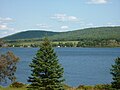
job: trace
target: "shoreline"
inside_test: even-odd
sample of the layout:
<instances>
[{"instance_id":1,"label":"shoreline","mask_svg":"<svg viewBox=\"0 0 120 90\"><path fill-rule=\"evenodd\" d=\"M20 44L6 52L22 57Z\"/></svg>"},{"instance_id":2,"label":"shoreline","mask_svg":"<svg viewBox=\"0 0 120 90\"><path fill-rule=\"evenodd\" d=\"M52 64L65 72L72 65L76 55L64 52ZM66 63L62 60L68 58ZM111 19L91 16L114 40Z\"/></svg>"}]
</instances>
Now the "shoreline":
<instances>
[{"instance_id":1,"label":"shoreline","mask_svg":"<svg viewBox=\"0 0 120 90\"><path fill-rule=\"evenodd\" d=\"M66 84L63 84L64 89L67 90L113 90L113 87L112 89L111 84L104 84L90 85L80 85L76 87L73 87ZM17 84L12 84L6 87L0 86L0 90L27 90L27 86L28 88L29 84L24 84L20 82L17 82Z\"/></svg>"}]
</instances>

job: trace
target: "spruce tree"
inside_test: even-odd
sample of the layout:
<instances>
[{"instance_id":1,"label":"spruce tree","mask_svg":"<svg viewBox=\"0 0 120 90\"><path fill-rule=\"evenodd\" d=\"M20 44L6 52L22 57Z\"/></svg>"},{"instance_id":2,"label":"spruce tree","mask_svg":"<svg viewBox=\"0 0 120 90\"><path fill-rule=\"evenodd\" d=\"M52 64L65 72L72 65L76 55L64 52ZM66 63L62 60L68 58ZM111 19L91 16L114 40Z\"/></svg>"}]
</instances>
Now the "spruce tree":
<instances>
[{"instance_id":1,"label":"spruce tree","mask_svg":"<svg viewBox=\"0 0 120 90\"><path fill-rule=\"evenodd\" d=\"M30 90L64 90L63 85L62 81L63 82L64 81L63 77L63 73L64 71L62 67L61 68L61 64L59 64L56 54L54 51L54 49L53 49L50 41L46 38L43 40L43 42L40 48L37 52L36 56L33 59L31 64L30 65L31 69L32 68L31 72L32 70L31 78L30 76L28 82L31 82L30 86L27 88Z\"/></svg>"},{"instance_id":2,"label":"spruce tree","mask_svg":"<svg viewBox=\"0 0 120 90\"><path fill-rule=\"evenodd\" d=\"M119 88L120 90L120 58L118 58L120 57L116 58L115 63L116 64L112 65L111 73L113 76L113 78L112 87L118 90Z\"/></svg>"}]
</instances>

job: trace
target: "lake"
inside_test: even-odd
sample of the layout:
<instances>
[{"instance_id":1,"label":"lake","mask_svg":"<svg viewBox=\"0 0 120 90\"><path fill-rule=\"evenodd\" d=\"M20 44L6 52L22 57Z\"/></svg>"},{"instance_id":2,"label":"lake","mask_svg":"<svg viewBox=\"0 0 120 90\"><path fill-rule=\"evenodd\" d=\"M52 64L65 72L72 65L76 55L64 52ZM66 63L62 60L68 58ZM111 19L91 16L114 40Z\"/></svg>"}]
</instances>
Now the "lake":
<instances>
[{"instance_id":1,"label":"lake","mask_svg":"<svg viewBox=\"0 0 120 90\"><path fill-rule=\"evenodd\" d=\"M104 84L108 84L112 81L112 77L110 73L110 69L112 64L114 64L114 59L119 56L120 58L120 48L55 48L55 52L57 53L59 60L59 61L62 65L64 68L64 73L65 83L71 86L88 85ZM24 82L22 83L27 83L28 75L29 77L31 73L29 65L32 60L32 59L35 55L35 54L39 48L2 48L1 47L0 52L4 53L9 50L14 52L14 54L18 56L20 59L19 63L18 64L16 75L17 77L17 81Z\"/></svg>"}]
</instances>

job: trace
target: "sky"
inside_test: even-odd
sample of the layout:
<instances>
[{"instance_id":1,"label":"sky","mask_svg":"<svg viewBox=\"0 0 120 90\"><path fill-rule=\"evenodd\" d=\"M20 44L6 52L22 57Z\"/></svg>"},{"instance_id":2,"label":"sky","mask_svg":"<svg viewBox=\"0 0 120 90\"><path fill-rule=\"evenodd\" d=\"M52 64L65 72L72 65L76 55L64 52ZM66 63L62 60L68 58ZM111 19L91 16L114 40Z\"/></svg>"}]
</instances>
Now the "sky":
<instances>
[{"instance_id":1,"label":"sky","mask_svg":"<svg viewBox=\"0 0 120 90\"><path fill-rule=\"evenodd\" d=\"M0 0L0 38L15 33L28 30L42 30L59 32L66 31L70 31L80 29L93 27L114 26L120 26L120 0Z\"/></svg>"}]
</instances>

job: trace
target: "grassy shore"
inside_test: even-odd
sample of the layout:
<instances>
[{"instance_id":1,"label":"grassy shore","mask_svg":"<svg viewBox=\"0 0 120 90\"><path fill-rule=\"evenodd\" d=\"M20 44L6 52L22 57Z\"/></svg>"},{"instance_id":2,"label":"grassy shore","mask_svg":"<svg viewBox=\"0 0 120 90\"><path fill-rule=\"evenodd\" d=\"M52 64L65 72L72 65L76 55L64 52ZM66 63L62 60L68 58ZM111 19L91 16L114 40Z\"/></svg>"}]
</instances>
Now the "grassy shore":
<instances>
[{"instance_id":1,"label":"grassy shore","mask_svg":"<svg viewBox=\"0 0 120 90\"><path fill-rule=\"evenodd\" d=\"M112 85L107 84L101 85L103 84L99 85L91 86L81 85L77 87L71 87L67 85L64 85L65 90L116 90L117 89L112 89L111 86ZM27 90L27 86L29 85L23 85L25 86L18 87L14 87L10 86L6 87L0 87L0 90Z\"/></svg>"}]
</instances>

